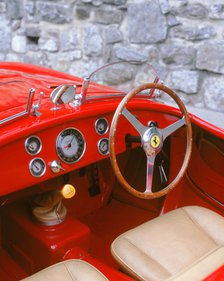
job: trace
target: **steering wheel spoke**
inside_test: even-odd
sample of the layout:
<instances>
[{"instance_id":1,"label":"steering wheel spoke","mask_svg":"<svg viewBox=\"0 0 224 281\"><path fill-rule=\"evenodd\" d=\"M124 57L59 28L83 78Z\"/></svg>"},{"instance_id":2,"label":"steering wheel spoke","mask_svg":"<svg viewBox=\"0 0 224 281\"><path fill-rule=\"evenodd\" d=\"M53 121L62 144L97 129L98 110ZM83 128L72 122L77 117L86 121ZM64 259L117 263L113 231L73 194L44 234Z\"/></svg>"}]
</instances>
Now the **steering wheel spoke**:
<instances>
[{"instance_id":1,"label":"steering wheel spoke","mask_svg":"<svg viewBox=\"0 0 224 281\"><path fill-rule=\"evenodd\" d=\"M122 112L121 112L125 117L138 132L142 137L143 135L148 128L141 123L134 115L130 113L130 110L129 112L125 106Z\"/></svg>"},{"instance_id":2,"label":"steering wheel spoke","mask_svg":"<svg viewBox=\"0 0 224 281\"><path fill-rule=\"evenodd\" d=\"M172 124L161 130L163 138L164 141L169 135L170 135L181 127L186 124L186 122L185 117L182 117L181 119Z\"/></svg>"},{"instance_id":3,"label":"steering wheel spoke","mask_svg":"<svg viewBox=\"0 0 224 281\"><path fill-rule=\"evenodd\" d=\"M151 193L152 193L152 187L153 177L154 165L155 159L155 155L151 155L153 156L147 156L147 163L146 180L146 188L144 193L148 194Z\"/></svg>"}]
</instances>

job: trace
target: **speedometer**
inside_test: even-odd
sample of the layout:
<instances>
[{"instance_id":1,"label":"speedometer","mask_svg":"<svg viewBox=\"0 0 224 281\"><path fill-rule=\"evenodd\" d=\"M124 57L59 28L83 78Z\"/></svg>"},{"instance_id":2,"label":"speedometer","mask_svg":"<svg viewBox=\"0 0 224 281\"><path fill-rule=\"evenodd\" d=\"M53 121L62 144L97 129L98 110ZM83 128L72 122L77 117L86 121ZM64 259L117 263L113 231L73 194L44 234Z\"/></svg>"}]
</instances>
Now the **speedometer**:
<instances>
[{"instance_id":1,"label":"speedometer","mask_svg":"<svg viewBox=\"0 0 224 281\"><path fill-rule=\"evenodd\" d=\"M57 153L60 159L66 163L70 163L68 164L74 163L81 159L85 151L86 145L85 140L81 132L78 130L74 128L68 128L64 130L58 135L56 142L56 147Z\"/></svg>"}]
</instances>

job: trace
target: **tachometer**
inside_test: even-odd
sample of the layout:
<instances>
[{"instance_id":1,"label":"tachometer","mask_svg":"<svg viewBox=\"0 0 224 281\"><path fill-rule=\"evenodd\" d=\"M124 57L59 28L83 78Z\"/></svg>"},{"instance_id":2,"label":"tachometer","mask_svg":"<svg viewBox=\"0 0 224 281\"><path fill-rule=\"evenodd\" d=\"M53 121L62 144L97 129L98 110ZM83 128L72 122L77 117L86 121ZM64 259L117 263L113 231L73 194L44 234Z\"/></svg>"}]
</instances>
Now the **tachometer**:
<instances>
[{"instance_id":1,"label":"tachometer","mask_svg":"<svg viewBox=\"0 0 224 281\"><path fill-rule=\"evenodd\" d=\"M56 147L57 153L60 159L66 163L70 164L76 162L81 159L85 151L86 145L85 140L81 132L78 130L74 128L68 128L64 130L58 135L56 142Z\"/></svg>"}]
</instances>

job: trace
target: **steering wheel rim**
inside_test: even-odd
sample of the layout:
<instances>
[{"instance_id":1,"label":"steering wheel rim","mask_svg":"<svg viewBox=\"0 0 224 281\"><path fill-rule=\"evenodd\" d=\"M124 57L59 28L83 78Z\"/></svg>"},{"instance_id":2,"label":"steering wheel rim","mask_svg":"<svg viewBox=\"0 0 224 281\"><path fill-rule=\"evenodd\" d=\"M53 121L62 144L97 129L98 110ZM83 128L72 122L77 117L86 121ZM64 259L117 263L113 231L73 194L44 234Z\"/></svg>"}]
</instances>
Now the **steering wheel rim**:
<instances>
[{"instance_id":1,"label":"steering wheel rim","mask_svg":"<svg viewBox=\"0 0 224 281\"><path fill-rule=\"evenodd\" d=\"M129 92L122 100L118 106L114 114L110 129L109 140L110 157L113 170L114 170L115 175L122 186L130 193L136 197L144 199L152 199L161 197L165 195L169 192L176 187L183 177L187 168L189 163L192 150L192 130L190 118L186 109L183 103L176 93L172 90L166 86L161 84L155 83L147 83L143 84ZM181 167L177 175L174 180L161 190L153 193L152 191L147 190L148 186L146 186L145 192L138 191L127 182L123 176L118 165L116 157L115 148L115 139L118 121L121 114L123 114L136 129L140 133L141 141L144 135L143 130L147 131L147 135L151 134L148 141L146 137L146 142L142 142L147 157L150 157L150 153L153 151L155 152L154 159L158 153L156 151L162 148L163 141L171 134L179 128L185 124L187 133L186 132L187 144L184 159ZM149 129L141 124L125 107L130 100L140 92L148 89L157 89L162 91L169 95L175 101L184 117L176 122L169 126L164 129L158 129L154 135ZM161 147L152 148L153 136L158 136L159 144L161 141ZM145 150L145 144L147 147ZM148 165L147 167L147 173L148 171Z\"/></svg>"}]
</instances>

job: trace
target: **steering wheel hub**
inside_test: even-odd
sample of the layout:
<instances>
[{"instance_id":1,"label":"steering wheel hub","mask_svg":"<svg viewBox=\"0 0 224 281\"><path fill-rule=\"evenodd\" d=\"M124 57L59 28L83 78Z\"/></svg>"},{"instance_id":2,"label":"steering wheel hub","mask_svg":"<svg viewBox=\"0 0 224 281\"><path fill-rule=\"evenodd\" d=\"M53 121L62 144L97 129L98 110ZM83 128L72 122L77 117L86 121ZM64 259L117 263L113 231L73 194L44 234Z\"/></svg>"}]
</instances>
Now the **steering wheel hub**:
<instances>
[{"instance_id":1,"label":"steering wheel hub","mask_svg":"<svg viewBox=\"0 0 224 281\"><path fill-rule=\"evenodd\" d=\"M152 127L148 129L147 129L141 138L142 146L147 156L157 153L161 150L163 145L162 138L161 134L160 134L158 129L156 127Z\"/></svg>"}]
</instances>

